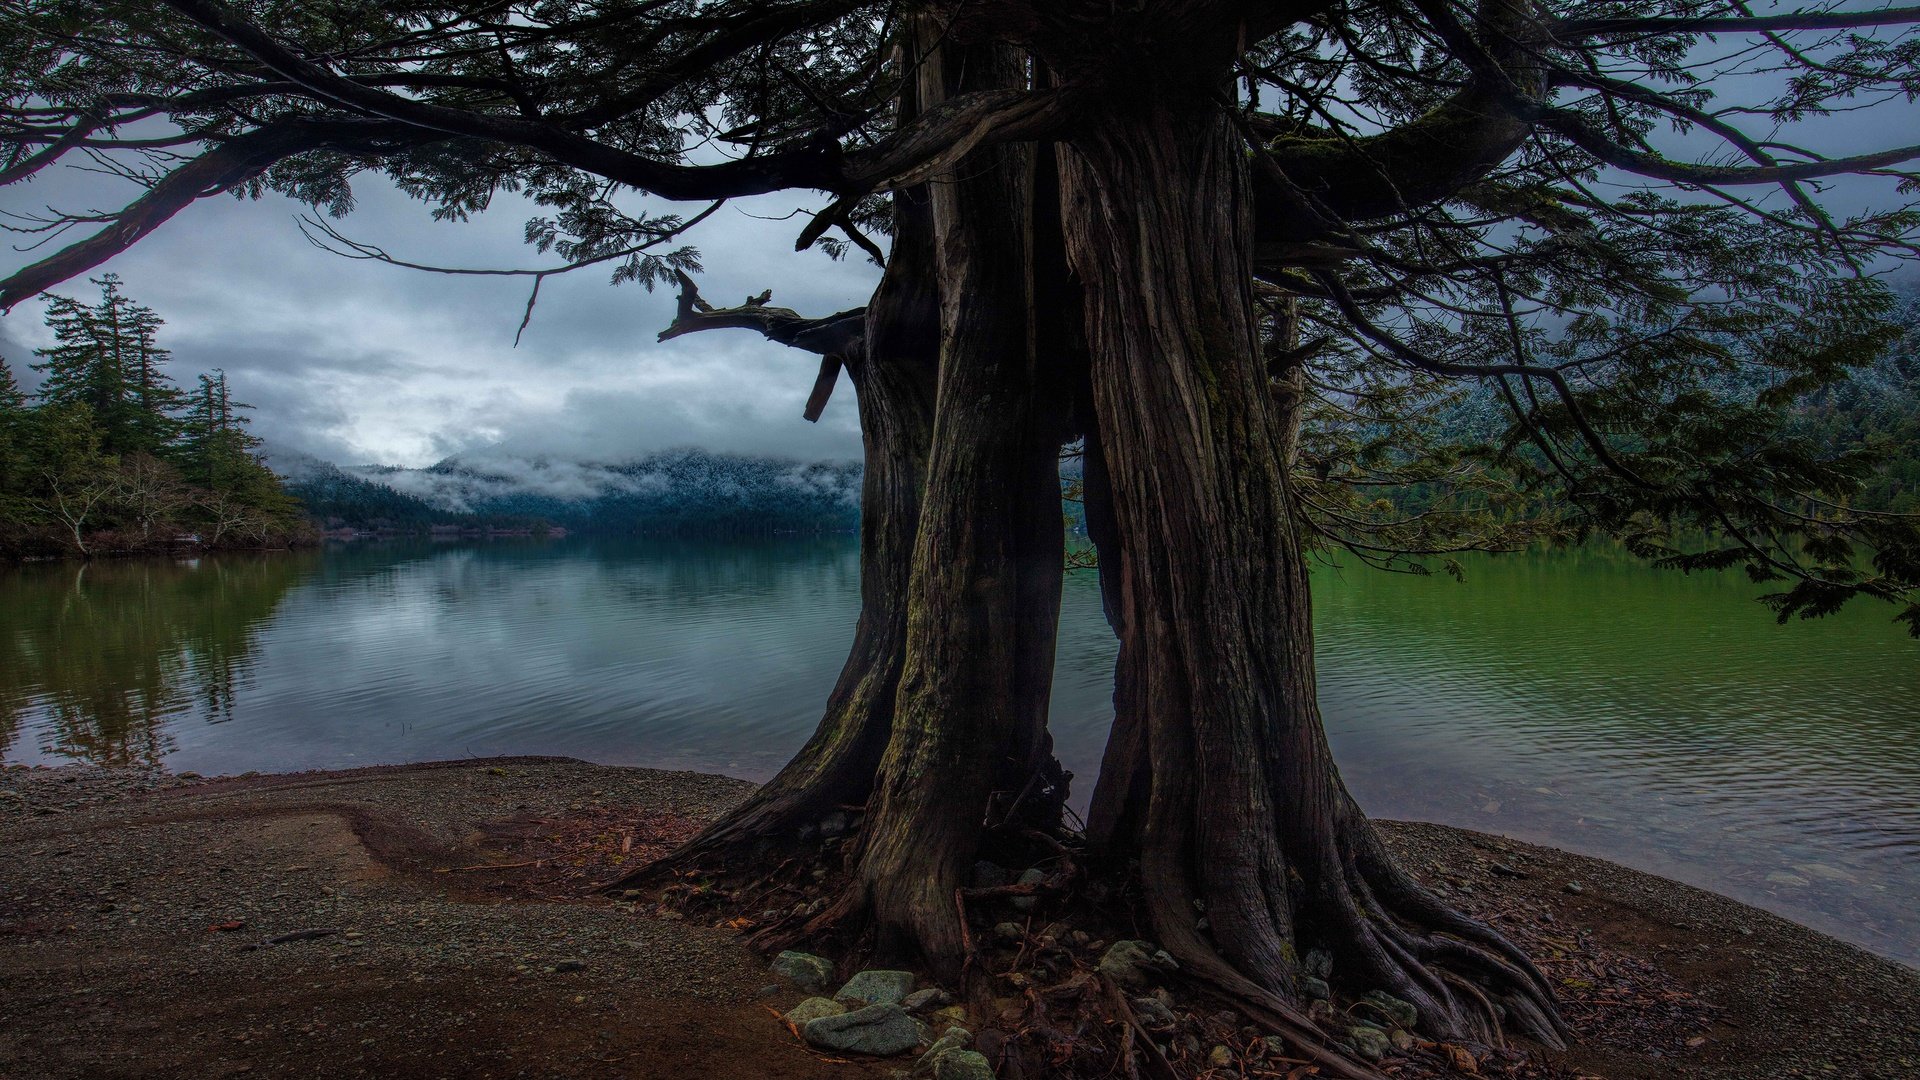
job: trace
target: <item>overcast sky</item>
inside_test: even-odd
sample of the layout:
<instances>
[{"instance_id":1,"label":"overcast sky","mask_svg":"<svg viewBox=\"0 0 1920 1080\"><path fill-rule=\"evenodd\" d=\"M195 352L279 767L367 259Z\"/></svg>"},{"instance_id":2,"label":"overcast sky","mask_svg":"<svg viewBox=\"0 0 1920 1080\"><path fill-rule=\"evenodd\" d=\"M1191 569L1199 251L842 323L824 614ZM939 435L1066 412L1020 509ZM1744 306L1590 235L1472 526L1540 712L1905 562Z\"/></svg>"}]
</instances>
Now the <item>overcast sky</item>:
<instances>
[{"instance_id":1,"label":"overcast sky","mask_svg":"<svg viewBox=\"0 0 1920 1080\"><path fill-rule=\"evenodd\" d=\"M254 430L275 446L346 464L426 465L452 454L495 446L514 453L610 463L658 449L689 446L820 460L858 458L860 449L852 390L845 378L817 426L800 418L818 360L742 331L715 331L655 343L672 316L672 293L610 284L602 267L547 280L531 325L516 349L514 337L525 303L529 279L450 277L343 258L312 248L295 224L304 207L277 196L244 203L225 196L201 200L105 267L123 276L128 293L167 320L162 342L175 352L172 374L184 386L200 371L224 367L239 399L256 406ZM817 316L864 303L880 271L857 254L841 262L791 249L802 219L774 220L821 199L812 192L734 201L686 236L703 254L702 293L714 303L731 304L771 286L775 303ZM435 223L424 207L370 176L354 185L359 206L338 228L410 261L473 267L552 266L520 240L531 206L508 197L471 223ZM1920 128L1920 107L1898 98L1796 125L1782 133L1834 156L1884 148ZM57 168L30 182L0 188L0 211L115 209L129 198L125 184L92 173ZM47 343L42 303L34 300L0 318L0 352L29 385L32 350ZM1901 204L1888 180L1834 180L1821 201L1839 214ZM1773 74L1721 89L1746 102L1762 101L1781 81ZM45 255L0 249L0 275ZM1664 132L1656 138L1676 157L1693 157L1700 149ZM75 280L56 291L84 297L93 287ZM1781 194L1747 189L1766 205L1780 206Z\"/></svg>"},{"instance_id":2,"label":"overcast sky","mask_svg":"<svg viewBox=\"0 0 1920 1080\"><path fill-rule=\"evenodd\" d=\"M590 268L546 281L530 328L514 347L530 280L442 276L342 258L311 247L295 224L304 207L278 196L243 202L224 196L201 200L100 270L120 273L128 293L166 319L161 342L175 353L171 373L183 386L212 367L226 369L238 399L255 405L254 430L274 445L342 463L430 464L450 454L500 443L515 451L611 462L656 449L687 446L818 459L858 458L860 447L852 389L844 378L818 425L800 417L818 358L771 344L746 331L712 331L657 344L654 336L672 320L673 294L608 283L607 267ZM703 254L702 294L727 305L772 286L775 303L815 316L863 304L880 272L862 256L835 263L819 252L795 253L791 245L803 220L765 221L747 215L784 216L808 198L799 193L731 203L687 236ZM336 227L412 261L465 266L546 266L560 260L539 255L520 241L530 204L506 199L470 223L435 223L424 206L369 177L355 185L359 206ZM97 175L57 169L33 181L0 189L0 209L22 212L118 208L126 189ZM29 386L33 349L48 344L43 302L32 300L0 319L0 354ZM20 252L0 249L0 276L47 254ZM77 280L55 291L85 298L95 287Z\"/></svg>"}]
</instances>

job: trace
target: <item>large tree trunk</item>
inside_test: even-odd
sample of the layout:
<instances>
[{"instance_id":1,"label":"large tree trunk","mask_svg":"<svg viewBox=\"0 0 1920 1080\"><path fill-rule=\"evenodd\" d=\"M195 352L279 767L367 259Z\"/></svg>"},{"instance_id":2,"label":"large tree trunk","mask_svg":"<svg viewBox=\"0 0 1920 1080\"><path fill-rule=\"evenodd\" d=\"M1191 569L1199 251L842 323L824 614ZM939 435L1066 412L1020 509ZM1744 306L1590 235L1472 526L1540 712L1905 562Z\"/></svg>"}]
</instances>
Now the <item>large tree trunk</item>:
<instances>
[{"instance_id":1,"label":"large tree trunk","mask_svg":"<svg viewBox=\"0 0 1920 1080\"><path fill-rule=\"evenodd\" d=\"M942 316L941 366L933 445L911 581L906 663L895 707L893 732L866 821L861 858L843 911L864 911L881 954L923 962L944 978L959 974L964 936L954 897L989 828L1057 807L1066 795L1046 730L1064 555L1057 459L1063 433L1057 396L1049 396L1031 332L1031 267L1032 150L1008 146L971 155L932 188ZM948 46L924 53L918 75L924 103L972 90L1025 84L1021 56L1005 48Z\"/></svg>"},{"instance_id":2,"label":"large tree trunk","mask_svg":"<svg viewBox=\"0 0 1920 1080\"><path fill-rule=\"evenodd\" d=\"M1449 910L1394 866L1337 776L1317 712L1307 576L1284 474L1291 418L1277 408L1261 354L1252 287L1247 165L1240 141L1219 107L1169 95L1088 124L1071 142L1063 180L1070 253L1085 286L1094 402L1117 542L1118 616L1122 645L1114 739L1093 803L1096 838L1113 857L1137 861L1142 896L1156 933L1190 974L1289 1024L1305 1022L1294 1007L1301 952L1317 945L1339 957L1335 977L1355 991L1382 989L1413 1002L1434 1033L1483 1035L1493 1021L1485 1002L1502 1001L1520 1026L1550 1041L1558 1036L1545 983L1520 952L1491 931Z\"/></svg>"},{"instance_id":3,"label":"large tree trunk","mask_svg":"<svg viewBox=\"0 0 1920 1080\"><path fill-rule=\"evenodd\" d=\"M843 358L857 393L864 452L861 516L861 609L853 644L814 735L782 770L741 805L664 860L614 884L622 886L672 867L737 868L763 862L768 852L811 842L820 821L840 807L865 804L892 730L895 700L906 653L910 580L933 425L940 329L933 256L932 210L925 190L915 189L896 195L893 246L886 273L867 307L864 348Z\"/></svg>"}]
</instances>

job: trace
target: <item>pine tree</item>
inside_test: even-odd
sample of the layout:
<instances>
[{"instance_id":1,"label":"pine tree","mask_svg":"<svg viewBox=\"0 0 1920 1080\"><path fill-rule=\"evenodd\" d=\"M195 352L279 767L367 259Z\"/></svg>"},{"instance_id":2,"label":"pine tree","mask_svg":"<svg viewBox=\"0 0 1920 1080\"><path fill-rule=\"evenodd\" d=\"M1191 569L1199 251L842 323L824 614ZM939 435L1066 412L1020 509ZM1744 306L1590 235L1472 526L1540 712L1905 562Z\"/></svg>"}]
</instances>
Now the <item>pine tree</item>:
<instances>
[{"instance_id":1,"label":"pine tree","mask_svg":"<svg viewBox=\"0 0 1920 1080\"><path fill-rule=\"evenodd\" d=\"M211 373L199 375L197 388L189 399L180 421L179 454L186 476L197 485L218 491L232 487L236 480L259 466L249 454L262 442L245 429L250 419L241 413L251 405L234 401L224 371L217 369Z\"/></svg>"},{"instance_id":2,"label":"pine tree","mask_svg":"<svg viewBox=\"0 0 1920 1080\"><path fill-rule=\"evenodd\" d=\"M25 426L28 418L26 399L4 357L0 357L0 519L10 526L21 518L21 509L18 498L24 488L26 463Z\"/></svg>"},{"instance_id":3,"label":"pine tree","mask_svg":"<svg viewBox=\"0 0 1920 1080\"><path fill-rule=\"evenodd\" d=\"M156 454L167 448L178 430L173 413L181 403L181 394L160 368L172 357L156 341L163 321L153 310L132 301L122 292L118 275L107 274L92 281L102 289L99 303L91 307L68 297L50 296L46 320L55 335L56 345L38 352L44 362L32 366L47 376L39 396L48 404L86 404L100 428L103 450L109 454L140 453Z\"/></svg>"}]
</instances>

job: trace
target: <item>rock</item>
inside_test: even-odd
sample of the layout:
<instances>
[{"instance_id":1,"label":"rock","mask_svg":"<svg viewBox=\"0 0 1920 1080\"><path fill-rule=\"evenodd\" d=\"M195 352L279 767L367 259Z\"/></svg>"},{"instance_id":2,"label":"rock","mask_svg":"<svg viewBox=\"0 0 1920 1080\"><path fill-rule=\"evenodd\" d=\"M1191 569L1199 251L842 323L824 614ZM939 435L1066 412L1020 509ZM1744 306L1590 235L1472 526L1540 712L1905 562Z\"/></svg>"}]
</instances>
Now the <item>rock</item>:
<instances>
[{"instance_id":1,"label":"rock","mask_svg":"<svg viewBox=\"0 0 1920 1080\"><path fill-rule=\"evenodd\" d=\"M994 1071L988 1059L977 1051L962 1049L946 1050L935 1058L931 1070L932 1080L994 1080Z\"/></svg>"},{"instance_id":2,"label":"rock","mask_svg":"<svg viewBox=\"0 0 1920 1080\"><path fill-rule=\"evenodd\" d=\"M1231 1050L1225 1044L1216 1044L1210 1052L1208 1059L1210 1065L1217 1068L1230 1068L1233 1064L1235 1059Z\"/></svg>"},{"instance_id":3,"label":"rock","mask_svg":"<svg viewBox=\"0 0 1920 1080\"><path fill-rule=\"evenodd\" d=\"M1489 868L1496 875L1519 879L1526 878L1530 876L1527 872L1519 870L1507 864L1498 861L1490 863Z\"/></svg>"},{"instance_id":4,"label":"rock","mask_svg":"<svg viewBox=\"0 0 1920 1080\"><path fill-rule=\"evenodd\" d=\"M1417 1019L1417 1009L1410 1003L1382 991L1369 992L1364 999L1365 1003L1376 1009L1396 1026L1410 1029L1415 1026Z\"/></svg>"},{"instance_id":5,"label":"rock","mask_svg":"<svg viewBox=\"0 0 1920 1080\"><path fill-rule=\"evenodd\" d=\"M771 971L787 979L803 990L813 993L823 990L833 980L834 966L832 962L822 957L795 951L784 951L776 956L771 965Z\"/></svg>"},{"instance_id":6,"label":"rock","mask_svg":"<svg viewBox=\"0 0 1920 1080\"><path fill-rule=\"evenodd\" d=\"M1172 1030L1179 1021L1167 1004L1152 996L1143 996L1133 999L1132 1006L1137 1017L1149 1031L1157 1033Z\"/></svg>"},{"instance_id":7,"label":"rock","mask_svg":"<svg viewBox=\"0 0 1920 1080\"><path fill-rule=\"evenodd\" d=\"M1348 1034L1358 1055L1365 1060L1376 1061L1385 1056L1391 1049L1391 1042L1385 1030L1368 1024L1356 1024L1349 1029Z\"/></svg>"},{"instance_id":8,"label":"rock","mask_svg":"<svg viewBox=\"0 0 1920 1080\"><path fill-rule=\"evenodd\" d=\"M1330 977L1333 964L1333 958L1329 952L1316 948L1308 951L1305 957L1304 966L1307 974L1322 979L1326 979Z\"/></svg>"},{"instance_id":9,"label":"rock","mask_svg":"<svg viewBox=\"0 0 1920 1080\"><path fill-rule=\"evenodd\" d=\"M812 1046L844 1053L857 1053L875 1056L893 1056L915 1048L919 1043L920 1025L897 1004L874 1004L849 1012L812 1019L801 1029L802 1037Z\"/></svg>"},{"instance_id":10,"label":"rock","mask_svg":"<svg viewBox=\"0 0 1920 1080\"><path fill-rule=\"evenodd\" d=\"M903 1000L903 1006L912 1012L919 1012L952 1004L951 995L939 987L930 987L909 993Z\"/></svg>"},{"instance_id":11,"label":"rock","mask_svg":"<svg viewBox=\"0 0 1920 1080\"><path fill-rule=\"evenodd\" d=\"M1268 1035L1261 1038L1268 1054L1274 1056L1288 1056L1288 1045L1282 1037L1275 1035Z\"/></svg>"},{"instance_id":12,"label":"rock","mask_svg":"<svg viewBox=\"0 0 1920 1080\"><path fill-rule=\"evenodd\" d=\"M838 1002L822 997L808 997L785 1014L783 1020L797 1028L804 1028L809 1022L822 1017L844 1015L848 1010Z\"/></svg>"},{"instance_id":13,"label":"rock","mask_svg":"<svg viewBox=\"0 0 1920 1080\"><path fill-rule=\"evenodd\" d=\"M834 995L834 1000L855 1005L900 1005L914 989L915 977L912 972L899 970L869 969L855 974Z\"/></svg>"},{"instance_id":14,"label":"rock","mask_svg":"<svg viewBox=\"0 0 1920 1080\"><path fill-rule=\"evenodd\" d=\"M1047 880L1048 875L1037 868L1030 868L1022 872L1016 884L1038 884ZM1014 908L1021 911L1033 911L1039 901L1037 896L1014 897L1011 903Z\"/></svg>"},{"instance_id":15,"label":"rock","mask_svg":"<svg viewBox=\"0 0 1920 1080\"><path fill-rule=\"evenodd\" d=\"M1569 881L1563 887L1564 891L1573 895L1581 895L1584 891L1583 887L1577 882Z\"/></svg>"},{"instance_id":16,"label":"rock","mask_svg":"<svg viewBox=\"0 0 1920 1080\"><path fill-rule=\"evenodd\" d=\"M992 888L1007 884L1012 880L1009 872L1004 868L994 863L982 860L975 863L972 869L971 882L973 888Z\"/></svg>"},{"instance_id":17,"label":"rock","mask_svg":"<svg viewBox=\"0 0 1920 1080\"><path fill-rule=\"evenodd\" d=\"M1309 976L1301 981L1302 991L1311 999L1330 999L1330 986L1323 978Z\"/></svg>"},{"instance_id":18,"label":"rock","mask_svg":"<svg viewBox=\"0 0 1920 1080\"><path fill-rule=\"evenodd\" d=\"M997 924L994 928L994 936L1011 943L1018 943L1024 936L1024 932L1018 923L1004 921Z\"/></svg>"},{"instance_id":19,"label":"rock","mask_svg":"<svg viewBox=\"0 0 1920 1080\"><path fill-rule=\"evenodd\" d=\"M918 1060L913 1071L913 1075L920 1076L932 1075L936 1063L939 1057L947 1052L967 1049L972 1040L972 1033L963 1027L957 1026L951 1028L932 1044Z\"/></svg>"},{"instance_id":20,"label":"rock","mask_svg":"<svg viewBox=\"0 0 1920 1080\"><path fill-rule=\"evenodd\" d=\"M551 969L557 973L564 973L581 971L586 969L587 965L584 961L577 959L564 959L556 962Z\"/></svg>"},{"instance_id":21,"label":"rock","mask_svg":"<svg viewBox=\"0 0 1920 1080\"><path fill-rule=\"evenodd\" d=\"M1315 1023L1324 1025L1332 1019L1334 1012L1331 1002L1324 999L1316 999L1309 1002L1308 1015Z\"/></svg>"},{"instance_id":22,"label":"rock","mask_svg":"<svg viewBox=\"0 0 1920 1080\"><path fill-rule=\"evenodd\" d=\"M1106 950L1098 964L1098 971L1125 986L1143 988L1149 985L1154 976L1178 970L1178 965L1171 956L1148 942L1136 940L1123 940L1114 943Z\"/></svg>"},{"instance_id":23,"label":"rock","mask_svg":"<svg viewBox=\"0 0 1920 1080\"><path fill-rule=\"evenodd\" d=\"M764 1000L779 995L781 991L781 987L777 984L765 984L757 990L755 996L757 1000Z\"/></svg>"},{"instance_id":24,"label":"rock","mask_svg":"<svg viewBox=\"0 0 1920 1080\"><path fill-rule=\"evenodd\" d=\"M968 1016L964 1007L956 1004L941 1008L931 1014L929 1018L936 1023L944 1023L956 1025L964 1025L968 1020Z\"/></svg>"},{"instance_id":25,"label":"rock","mask_svg":"<svg viewBox=\"0 0 1920 1080\"><path fill-rule=\"evenodd\" d=\"M819 834L823 837L837 837L846 834L849 830L851 820L847 812L840 810L835 810L826 815L819 823Z\"/></svg>"},{"instance_id":26,"label":"rock","mask_svg":"<svg viewBox=\"0 0 1920 1080\"><path fill-rule=\"evenodd\" d=\"M1405 1029L1395 1028L1388 1032L1390 1043L1396 1051L1403 1053L1412 1049L1415 1042L1413 1035Z\"/></svg>"}]
</instances>

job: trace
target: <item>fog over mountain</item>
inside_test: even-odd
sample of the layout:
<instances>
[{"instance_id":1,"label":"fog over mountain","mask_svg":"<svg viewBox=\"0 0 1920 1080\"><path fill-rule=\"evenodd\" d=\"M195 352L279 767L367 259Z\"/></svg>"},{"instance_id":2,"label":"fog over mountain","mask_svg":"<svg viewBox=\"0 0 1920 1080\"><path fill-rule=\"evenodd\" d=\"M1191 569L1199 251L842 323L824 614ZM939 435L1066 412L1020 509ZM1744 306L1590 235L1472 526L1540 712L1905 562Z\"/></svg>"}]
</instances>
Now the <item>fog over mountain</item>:
<instances>
[{"instance_id":1,"label":"fog over mountain","mask_svg":"<svg viewBox=\"0 0 1920 1080\"><path fill-rule=\"evenodd\" d=\"M577 528L624 532L748 531L827 531L851 528L857 523L862 469L857 461L805 462L790 458L717 453L695 447L667 450L624 461L579 461L547 456L523 457L502 446L452 456L423 469L378 465L339 466L296 451L272 450L267 461L318 514L358 524L419 524L432 517L537 518Z\"/></svg>"}]
</instances>

